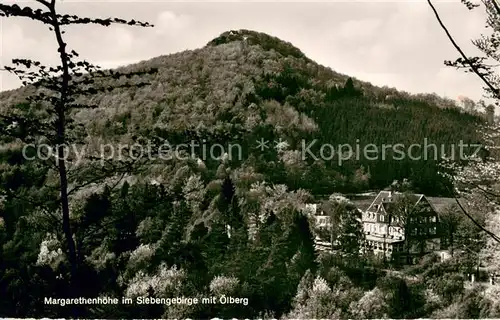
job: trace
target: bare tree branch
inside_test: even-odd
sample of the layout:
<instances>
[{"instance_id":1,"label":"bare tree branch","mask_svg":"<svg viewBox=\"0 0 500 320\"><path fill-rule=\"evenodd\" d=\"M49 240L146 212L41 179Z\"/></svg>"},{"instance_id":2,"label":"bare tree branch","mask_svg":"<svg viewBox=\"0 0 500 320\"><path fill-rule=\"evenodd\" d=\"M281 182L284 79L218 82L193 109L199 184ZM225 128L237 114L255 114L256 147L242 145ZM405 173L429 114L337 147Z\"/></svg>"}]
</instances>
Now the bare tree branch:
<instances>
[{"instance_id":1,"label":"bare tree branch","mask_svg":"<svg viewBox=\"0 0 500 320\"><path fill-rule=\"evenodd\" d=\"M485 76L485 75L481 73L477 65L472 62L467 56L461 48L456 42L442 21L441 17L432 3L431 0L427 0L427 1L433 12L439 24L446 34L448 38L455 48L460 54L463 59L470 67L475 74L479 76L479 77L493 93L500 100L500 90L493 85Z\"/></svg>"},{"instance_id":2,"label":"bare tree branch","mask_svg":"<svg viewBox=\"0 0 500 320\"><path fill-rule=\"evenodd\" d=\"M487 234L497 242L500 243L500 237L488 230L473 218L466 210L462 205L455 194L454 192L454 198L457 204L466 217L473 222L476 226ZM452 192L449 187L447 187L448 191Z\"/></svg>"}]
</instances>

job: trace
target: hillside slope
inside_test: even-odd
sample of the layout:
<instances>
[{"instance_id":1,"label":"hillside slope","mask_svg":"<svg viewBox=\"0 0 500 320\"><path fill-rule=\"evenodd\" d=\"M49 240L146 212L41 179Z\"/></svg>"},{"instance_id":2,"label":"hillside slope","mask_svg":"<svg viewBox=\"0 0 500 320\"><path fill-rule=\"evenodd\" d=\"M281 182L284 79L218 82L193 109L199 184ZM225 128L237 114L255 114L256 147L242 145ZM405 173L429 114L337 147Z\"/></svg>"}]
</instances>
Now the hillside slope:
<instances>
[{"instance_id":1,"label":"hillside slope","mask_svg":"<svg viewBox=\"0 0 500 320\"><path fill-rule=\"evenodd\" d=\"M87 154L113 149L116 157L125 145L137 150L135 143L161 142L165 138L171 147L196 142L198 147L183 146L184 159L162 159L149 155L120 172L121 156L105 161L69 158L67 175L60 175L51 158L27 158L22 143L0 134L0 204L0 293L0 314L15 317L75 317L71 303L47 305L46 296L55 299L73 297L190 298L225 297L218 303L133 303L85 305L78 312L80 318L188 318L192 319L227 318L307 318L338 319L366 318L365 313L380 318L428 318L433 311L451 305L447 299L437 305L434 297L426 298L427 288L445 288L435 292L446 299L464 286L462 281L452 281L453 292L448 291L450 277L437 269L424 278L426 283L408 284L388 275L371 253L360 254L364 238L358 210L340 197L331 197L329 205L335 206L336 236L343 245L337 253L318 255L314 240L318 233L312 218L304 214L306 205L334 192L354 192L385 187L395 179L410 178L414 189L428 195L443 194L446 188L436 170L436 160L397 158L398 152L346 158L338 151L332 157L328 145L349 144L358 147L421 144L425 141L445 145L474 140L474 128L482 120L441 105L447 102L434 97L414 96L374 86L340 75L311 61L292 45L264 34L246 31L225 33L202 48L152 59L120 69L128 71L158 68L157 73L132 80L139 82L149 81L150 86L116 89L108 93L79 97L84 102L99 106L95 109L78 109L70 116L84 126L68 125L68 139ZM26 126L25 118L44 124L54 119L43 107L20 104L31 88L1 93L0 115L21 112L20 122L0 116L0 132L34 135L35 128ZM60 176L68 178L69 227L61 225ZM463 234L479 235L475 225L457 227ZM363 300L377 301L377 314L365 310ZM218 159L229 145L241 147L226 156ZM206 151L217 143L221 145L211 157ZM72 244L76 250L74 262L68 259ZM113 86L117 80L105 79L103 85ZM245 300L238 303L228 301L236 296ZM260 140L267 142L267 147L257 148ZM400 188L412 187L403 179ZM312 146L304 154L303 143ZM426 150L415 150L414 158Z\"/></svg>"},{"instance_id":2,"label":"hillside slope","mask_svg":"<svg viewBox=\"0 0 500 320\"><path fill-rule=\"evenodd\" d=\"M159 57L118 69L120 71L136 71L148 68L158 68L158 72L135 80L150 82L149 86L138 88L125 88L82 98L100 108L79 111L74 117L86 126L89 143L100 141L130 143L133 137L139 135L149 138L159 136L173 144L184 143L194 139L207 144L219 143L223 145L239 143L243 148L243 155L233 165L249 162L270 180L277 183L285 183L293 189L306 188L317 194L328 194L334 191L358 191L368 188L384 188L395 179L410 178L417 190L432 195L443 195L445 188L436 173L435 160L392 159L393 152L374 160L356 156L340 161L337 156L318 159L311 157L304 158L304 148L317 139L311 148L312 153L319 156L322 144L340 145L349 143L353 149L369 144L382 145L404 144L406 148L413 143L423 144L425 139L430 143L444 144L446 149L462 140L475 142L474 127L481 119L460 112L448 101L432 95L414 96L388 88L379 88L335 72L312 61L291 44L265 34L247 30L225 32L202 48ZM21 101L30 90L24 88L0 93L0 110ZM255 140L265 139L270 142L281 139L287 142L288 148L279 152L270 148L264 151L255 149ZM199 153L198 157L205 159L209 168L216 169L218 161L211 161Z\"/></svg>"}]
</instances>

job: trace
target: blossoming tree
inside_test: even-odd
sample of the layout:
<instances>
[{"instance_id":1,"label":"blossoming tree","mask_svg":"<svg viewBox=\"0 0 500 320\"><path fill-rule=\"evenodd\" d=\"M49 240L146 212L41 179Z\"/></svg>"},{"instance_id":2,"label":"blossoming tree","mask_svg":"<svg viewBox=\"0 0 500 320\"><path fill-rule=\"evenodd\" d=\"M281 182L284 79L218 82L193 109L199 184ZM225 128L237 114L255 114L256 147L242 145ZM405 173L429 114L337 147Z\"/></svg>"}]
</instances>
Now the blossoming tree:
<instances>
[{"instance_id":1,"label":"blossoming tree","mask_svg":"<svg viewBox=\"0 0 500 320\"><path fill-rule=\"evenodd\" d=\"M500 155L498 149L500 133L500 125L496 124L493 117L488 117L485 125L478 128L484 147L480 153L470 154L460 163L445 162L443 166L445 175L453 182L457 203L461 210L482 232L488 236L486 246L480 251L481 260L488 266L492 266L495 272L500 271L500 236L500 170ZM481 4L465 0L460 1L470 10L484 8L486 15L486 28L488 32L472 42L483 56L468 56L455 39L441 18L437 9L431 0L427 1L439 24L451 43L459 54L459 58L454 61L445 61L446 65L462 69L475 74L484 83L485 97L491 99L497 107L500 102L500 78L498 74L498 62L500 62L500 3L496 0L481 0ZM484 214L486 218L484 225L478 222L473 215L474 211ZM492 113L493 105L485 106L485 114Z\"/></svg>"}]
</instances>

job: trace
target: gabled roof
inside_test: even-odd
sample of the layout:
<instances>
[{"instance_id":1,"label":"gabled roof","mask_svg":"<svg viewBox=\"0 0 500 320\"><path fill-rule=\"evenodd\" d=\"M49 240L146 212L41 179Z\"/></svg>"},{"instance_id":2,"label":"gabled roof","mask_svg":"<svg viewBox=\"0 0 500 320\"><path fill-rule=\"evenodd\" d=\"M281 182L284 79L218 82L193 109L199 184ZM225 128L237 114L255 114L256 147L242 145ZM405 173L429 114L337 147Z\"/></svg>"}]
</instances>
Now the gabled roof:
<instances>
[{"instance_id":1,"label":"gabled roof","mask_svg":"<svg viewBox=\"0 0 500 320\"><path fill-rule=\"evenodd\" d=\"M456 206L456 198L440 197L432 197L424 196L420 194L415 194L415 196L421 198L419 201L425 198L430 205L433 209L439 215L445 211L448 207L452 205ZM360 210L364 212L368 210L374 203L381 204L379 200L375 201L378 197L380 199L389 195L389 191L382 191L375 195L370 197L368 196L364 197L361 199L354 199L353 202ZM466 204L462 199L458 199L463 206L466 206ZM393 193L393 199L398 197L398 193ZM371 211L376 212L376 210L370 210ZM387 208L384 209L387 210Z\"/></svg>"},{"instance_id":2,"label":"gabled roof","mask_svg":"<svg viewBox=\"0 0 500 320\"><path fill-rule=\"evenodd\" d=\"M428 201L434 208L436 212L441 213L451 206L457 206L456 200L455 198L437 197L426 197ZM466 204L462 199L458 199L458 200L464 207Z\"/></svg>"},{"instance_id":3,"label":"gabled roof","mask_svg":"<svg viewBox=\"0 0 500 320\"><path fill-rule=\"evenodd\" d=\"M382 208L386 213L390 211L394 203L402 197L403 197L404 193L387 191L380 191L376 198L373 201L366 211L375 212L379 212ZM425 196L422 194L410 194L414 201L414 205L417 205ZM432 206L428 200L427 202Z\"/></svg>"},{"instance_id":4,"label":"gabled roof","mask_svg":"<svg viewBox=\"0 0 500 320\"><path fill-rule=\"evenodd\" d=\"M353 204L359 209L364 212L370 206L373 201L375 197L376 196L372 196L370 197L364 197L360 199L355 199L357 198L352 199Z\"/></svg>"}]
</instances>

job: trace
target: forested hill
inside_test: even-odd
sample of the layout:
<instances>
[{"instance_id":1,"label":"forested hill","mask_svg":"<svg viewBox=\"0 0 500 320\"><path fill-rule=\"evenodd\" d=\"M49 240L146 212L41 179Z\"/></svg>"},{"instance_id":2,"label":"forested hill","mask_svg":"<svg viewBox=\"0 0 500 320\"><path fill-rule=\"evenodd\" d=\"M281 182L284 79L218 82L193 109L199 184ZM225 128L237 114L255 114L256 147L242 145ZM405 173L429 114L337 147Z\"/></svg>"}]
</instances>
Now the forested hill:
<instances>
[{"instance_id":1,"label":"forested hill","mask_svg":"<svg viewBox=\"0 0 500 320\"><path fill-rule=\"evenodd\" d=\"M201 49L158 57L119 69L124 73L154 69L158 72L128 79L98 78L96 86L116 87L110 91L77 98L97 108L78 108L63 117L66 121L54 122L54 109L22 103L30 93L30 87L0 93L0 296L0 315L18 318L144 318L193 319L230 318L302 319L421 318L474 318L479 309L497 311L493 302L498 295L465 294L462 276L475 271L477 256L436 265L438 257L427 258L413 271L422 275L414 283L386 272L387 264L364 248L360 211L352 203L333 192L358 192L364 189L383 189L395 180L402 180L401 189L410 187L429 196L443 194L446 189L433 160L417 160L419 148L413 151L413 159L381 150L384 146L400 144L404 152L413 144L457 144L461 140L475 142L475 128L482 119L462 113L448 101L431 95L413 96L390 89L378 88L337 73L312 61L291 44L261 33L234 30L223 34ZM320 231L303 209L321 195L329 195L327 202L336 225L327 233L333 243L343 244L332 253L318 253L314 241ZM457 246L477 253L481 245L476 225L455 219L451 210L445 228ZM66 141L84 153L80 160L72 154L67 157L67 172L54 165L56 157L46 156L60 139L53 129L63 122ZM69 302L47 303L47 299L66 299L70 297L132 299L134 303L73 305ZM331 158L330 146L349 144L355 150L372 143L368 156L339 161L338 152ZM170 147L197 142L197 148L181 147L181 157L162 159L153 153L164 138ZM138 142L146 153L137 161L122 161L122 147L136 148ZM21 137L25 143L48 141L49 147L35 155L15 138ZM224 148L217 154L206 154L216 142ZM198 299L202 303L174 302L178 299ZM202 302L207 297L217 297L218 302ZM61 215L63 204L68 204L67 215ZM256 142L265 142L261 149ZM150 141L154 150L147 150Z\"/></svg>"},{"instance_id":2,"label":"forested hill","mask_svg":"<svg viewBox=\"0 0 500 320\"><path fill-rule=\"evenodd\" d=\"M243 148L243 157L230 162L235 167L250 165L272 183L285 183L292 189L305 188L316 194L329 194L335 191L346 192L383 188L395 180L406 178L412 181L416 190L431 195L444 195L446 188L436 173L436 160L394 159L389 151L383 159L380 152L376 160L353 156L349 161L339 162L337 157L329 159L330 149L325 149L323 160L309 156L302 160L304 147L317 140L309 150L320 159L321 144L341 145L350 144L354 150L368 144L383 145L403 144L405 151L412 143L445 144L447 153L451 144L458 144L460 140L476 142L474 130L481 119L461 112L452 102L433 95L413 95L388 88L380 88L335 72L312 61L293 45L266 34L247 30L225 32L202 48L154 58L121 68L120 71L133 71L157 67L158 73L143 76L136 81L147 81L150 85L142 87L119 88L112 91L81 98L99 106L95 109L78 111L74 118L84 124L91 143L97 141L131 142L134 136L166 138L171 143L185 143L194 139L210 144L217 143L224 145L239 143ZM0 93L0 109L21 102L30 90L24 88ZM287 142L287 148L278 151L273 148L262 150L255 148L257 140L261 139L272 142L281 140ZM215 170L220 162L203 158L209 170ZM415 149L413 158L420 154Z\"/></svg>"}]
</instances>

